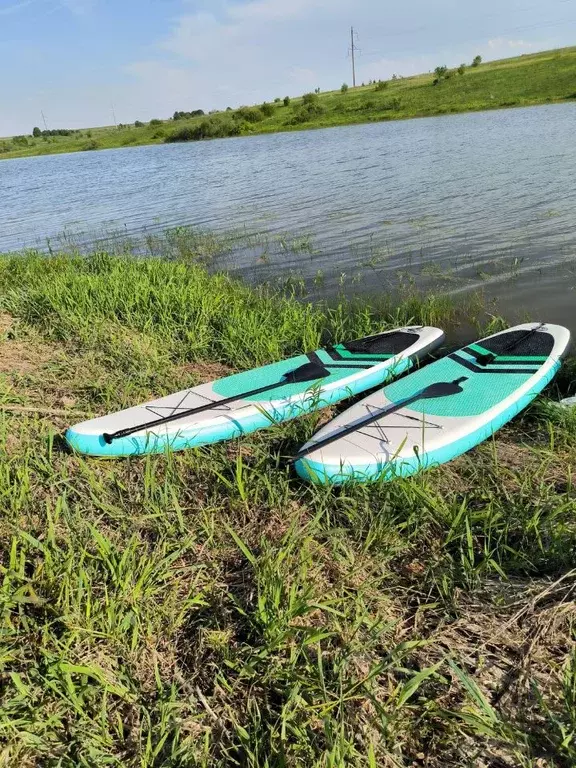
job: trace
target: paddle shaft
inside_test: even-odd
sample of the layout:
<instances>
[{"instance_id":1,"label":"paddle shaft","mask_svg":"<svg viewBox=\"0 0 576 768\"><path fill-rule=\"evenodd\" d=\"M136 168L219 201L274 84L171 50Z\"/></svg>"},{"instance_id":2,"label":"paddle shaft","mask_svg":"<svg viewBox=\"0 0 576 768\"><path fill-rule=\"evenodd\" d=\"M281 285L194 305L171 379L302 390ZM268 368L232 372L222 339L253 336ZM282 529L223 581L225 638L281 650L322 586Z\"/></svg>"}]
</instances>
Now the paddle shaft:
<instances>
[{"instance_id":1,"label":"paddle shaft","mask_svg":"<svg viewBox=\"0 0 576 768\"><path fill-rule=\"evenodd\" d=\"M165 417L120 430L110 434L104 433L103 438L109 445L113 440L128 436L142 430L146 430L184 418L191 415L195 415L215 408L230 404L239 400L266 392L285 385L286 381L280 381L248 391L217 401L213 401L201 406L178 412Z\"/></svg>"},{"instance_id":2,"label":"paddle shaft","mask_svg":"<svg viewBox=\"0 0 576 768\"><path fill-rule=\"evenodd\" d=\"M309 454L357 431L363 427L397 411L421 399L425 399L429 396L425 393L432 387L438 385L430 385L411 396L389 406L355 424L350 425L334 434L308 447L301 450L290 459L290 463L294 463ZM467 377L462 377L451 384L460 384L460 382L467 380ZM460 389L442 396L448 396L456 393Z\"/></svg>"},{"instance_id":3,"label":"paddle shaft","mask_svg":"<svg viewBox=\"0 0 576 768\"><path fill-rule=\"evenodd\" d=\"M332 366L328 363L324 364L317 362L309 361L293 371L287 372L280 381L238 394L219 401L213 401L201 406L177 412L167 416L110 433L103 433L103 438L107 444L111 444L114 440L129 436L137 432L150 429L222 406L256 395L267 392L291 383L300 383L322 379L330 375L329 367L346 367L337 365ZM361 340L367 346L377 338L384 335L389 336L393 335L399 331L393 331L386 334L380 334Z\"/></svg>"},{"instance_id":4,"label":"paddle shaft","mask_svg":"<svg viewBox=\"0 0 576 768\"><path fill-rule=\"evenodd\" d=\"M395 412L418 399L420 399L415 396L398 403L394 404L367 418L356 424L353 424L338 432L296 453L288 462L293 463L303 458L311 453L355 432L367 425L385 416Z\"/></svg>"}]
</instances>

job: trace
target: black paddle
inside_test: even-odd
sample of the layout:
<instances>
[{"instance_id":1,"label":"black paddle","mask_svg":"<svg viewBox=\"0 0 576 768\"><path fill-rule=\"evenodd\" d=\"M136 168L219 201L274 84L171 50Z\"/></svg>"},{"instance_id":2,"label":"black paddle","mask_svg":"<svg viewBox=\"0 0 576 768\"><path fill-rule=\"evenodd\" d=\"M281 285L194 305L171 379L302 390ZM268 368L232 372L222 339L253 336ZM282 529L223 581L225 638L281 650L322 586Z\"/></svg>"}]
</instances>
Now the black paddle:
<instances>
[{"instance_id":1,"label":"black paddle","mask_svg":"<svg viewBox=\"0 0 576 768\"><path fill-rule=\"evenodd\" d=\"M324 378L330 375L330 371L323 365L313 362L308 362L296 369L283 374L280 381L238 394L221 400L210 402L204 405L179 412L152 421L116 431L110 434L104 432L103 437L107 444L111 444L113 440L128 436L136 432L148 429L193 415L218 407L232 403L236 401L284 386L288 384L309 382Z\"/></svg>"},{"instance_id":2,"label":"black paddle","mask_svg":"<svg viewBox=\"0 0 576 768\"><path fill-rule=\"evenodd\" d=\"M386 407L356 424L351 425L320 441L302 449L290 459L288 463L293 463L313 452L339 439L355 432L366 425L373 422L421 399L431 399L453 395L463 391L461 384L469 377L462 377L451 382L439 382L429 385L423 389L399 402Z\"/></svg>"}]
</instances>

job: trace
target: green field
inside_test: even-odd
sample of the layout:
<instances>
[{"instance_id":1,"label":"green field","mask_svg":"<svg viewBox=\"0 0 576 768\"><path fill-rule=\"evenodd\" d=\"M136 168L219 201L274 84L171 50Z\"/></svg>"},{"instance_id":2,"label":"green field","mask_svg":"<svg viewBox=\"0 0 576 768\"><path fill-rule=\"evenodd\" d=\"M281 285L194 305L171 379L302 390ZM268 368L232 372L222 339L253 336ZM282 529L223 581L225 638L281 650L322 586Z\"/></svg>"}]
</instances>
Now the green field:
<instances>
[{"instance_id":1,"label":"green field","mask_svg":"<svg viewBox=\"0 0 576 768\"><path fill-rule=\"evenodd\" d=\"M229 110L191 119L155 121L154 125L93 128L76 132L69 136L0 138L0 158L7 158L152 144L175 140L189 140L265 133L456 113L469 111L532 105L576 100L576 48L566 48L482 64L477 67L467 66L461 75L455 68L434 85L435 75L429 74L397 79L350 89L343 94L340 90L316 95L311 93L306 104L301 97L291 99L287 107L280 97L268 104Z\"/></svg>"},{"instance_id":2,"label":"green field","mask_svg":"<svg viewBox=\"0 0 576 768\"><path fill-rule=\"evenodd\" d=\"M61 434L69 423L306 349L414 321L454 328L463 317L479 332L501 328L503 320L453 306L444 298L412 294L366 306L307 304L289 295L248 287L223 274L211 275L191 259L138 259L98 252L88 256L24 254L0 257L0 377L1 617L0 764L7 766L169 768L246 766L253 768L435 767L564 768L576 765L575 526L576 501L571 472L576 460L576 415L551 403L567 392L576 368L572 358L546 394L492 440L446 466L405 481L336 490L311 488L295 476L286 461L328 415L321 413L232 442L175 454L128 460L90 460L67 453Z\"/></svg>"}]
</instances>

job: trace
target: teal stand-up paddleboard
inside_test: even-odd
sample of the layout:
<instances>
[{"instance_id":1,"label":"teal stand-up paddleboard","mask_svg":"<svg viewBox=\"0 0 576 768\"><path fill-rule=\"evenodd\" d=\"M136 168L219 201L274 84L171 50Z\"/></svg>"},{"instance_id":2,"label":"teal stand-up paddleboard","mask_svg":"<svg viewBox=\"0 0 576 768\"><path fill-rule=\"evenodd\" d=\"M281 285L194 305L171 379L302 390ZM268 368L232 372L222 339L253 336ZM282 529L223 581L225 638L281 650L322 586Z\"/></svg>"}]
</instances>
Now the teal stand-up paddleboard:
<instances>
[{"instance_id":1,"label":"teal stand-up paddleboard","mask_svg":"<svg viewBox=\"0 0 576 768\"><path fill-rule=\"evenodd\" d=\"M482 442L525 407L550 381L558 370L569 345L570 333L566 328L556 325L531 323L517 326L474 343L422 368L366 397L323 427L294 457L296 469L301 476L316 483L335 484L388 480L447 462Z\"/></svg>"},{"instance_id":2,"label":"teal stand-up paddleboard","mask_svg":"<svg viewBox=\"0 0 576 768\"><path fill-rule=\"evenodd\" d=\"M100 456L125 456L183 449L233 438L316 410L379 385L410 368L414 360L440 346L445 336L441 330L433 327L411 326L340 344L194 387L129 409L77 424L67 431L66 438L71 447L81 453Z\"/></svg>"}]
</instances>

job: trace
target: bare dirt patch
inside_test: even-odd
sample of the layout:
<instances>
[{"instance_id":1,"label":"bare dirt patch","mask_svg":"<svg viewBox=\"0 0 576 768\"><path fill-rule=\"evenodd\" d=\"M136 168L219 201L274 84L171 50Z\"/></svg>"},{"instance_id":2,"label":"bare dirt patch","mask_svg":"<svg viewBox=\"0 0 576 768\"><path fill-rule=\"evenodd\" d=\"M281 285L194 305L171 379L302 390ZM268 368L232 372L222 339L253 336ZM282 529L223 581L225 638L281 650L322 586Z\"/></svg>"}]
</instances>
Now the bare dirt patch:
<instances>
[{"instance_id":1,"label":"bare dirt patch","mask_svg":"<svg viewBox=\"0 0 576 768\"><path fill-rule=\"evenodd\" d=\"M233 369L219 362L199 361L179 365L176 369L176 373L179 378L189 377L192 385L208 382L230 375L234 373Z\"/></svg>"},{"instance_id":2,"label":"bare dirt patch","mask_svg":"<svg viewBox=\"0 0 576 768\"><path fill-rule=\"evenodd\" d=\"M0 342L0 373L4 374L22 375L39 372L37 371L54 357L54 349L49 346L26 341L6 340Z\"/></svg>"},{"instance_id":3,"label":"bare dirt patch","mask_svg":"<svg viewBox=\"0 0 576 768\"><path fill-rule=\"evenodd\" d=\"M7 313L0 312L0 338L6 334L12 327L14 322L12 316Z\"/></svg>"},{"instance_id":4,"label":"bare dirt patch","mask_svg":"<svg viewBox=\"0 0 576 768\"><path fill-rule=\"evenodd\" d=\"M54 346L40 341L33 337L17 338L10 338L13 334L9 333L15 328L15 319L7 313L0 313L0 374L20 376L37 373L42 367L55 358L59 352Z\"/></svg>"}]
</instances>

